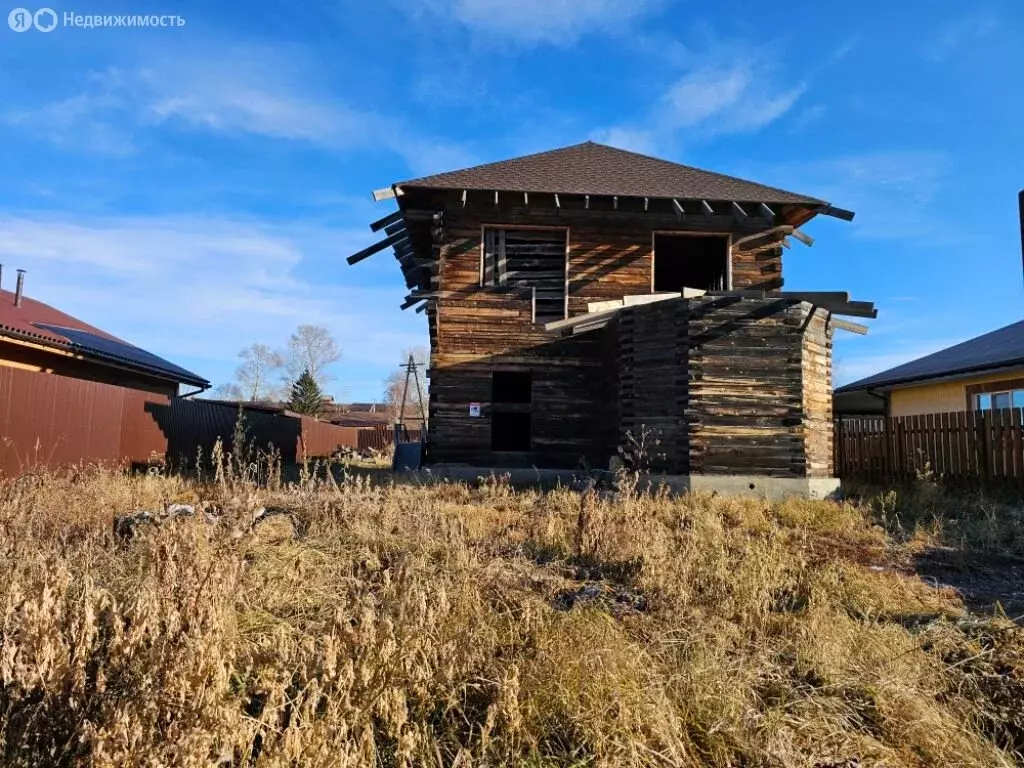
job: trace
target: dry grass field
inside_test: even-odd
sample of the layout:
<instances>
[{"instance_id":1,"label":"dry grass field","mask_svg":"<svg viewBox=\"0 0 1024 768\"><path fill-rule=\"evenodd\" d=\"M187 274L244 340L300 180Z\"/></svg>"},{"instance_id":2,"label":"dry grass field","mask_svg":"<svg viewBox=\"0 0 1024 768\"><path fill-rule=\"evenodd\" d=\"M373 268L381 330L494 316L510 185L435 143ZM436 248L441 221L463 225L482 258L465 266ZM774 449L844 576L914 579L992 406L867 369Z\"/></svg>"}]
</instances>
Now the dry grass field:
<instances>
[{"instance_id":1,"label":"dry grass field","mask_svg":"<svg viewBox=\"0 0 1024 768\"><path fill-rule=\"evenodd\" d=\"M308 473L289 486L260 487L229 470L203 482L86 470L63 476L32 476L0 486L2 633L0 637L0 755L5 766L818 766L1011 766L1024 747L1024 631L980 579L959 593L946 579L1015 566L1024 549L1024 512L981 500L956 501L930 486L843 503L636 495L626 483L615 492L514 491L498 479L467 485L377 486L362 479L318 480ZM115 514L181 502L196 506L196 513L113 530Z\"/></svg>"}]
</instances>

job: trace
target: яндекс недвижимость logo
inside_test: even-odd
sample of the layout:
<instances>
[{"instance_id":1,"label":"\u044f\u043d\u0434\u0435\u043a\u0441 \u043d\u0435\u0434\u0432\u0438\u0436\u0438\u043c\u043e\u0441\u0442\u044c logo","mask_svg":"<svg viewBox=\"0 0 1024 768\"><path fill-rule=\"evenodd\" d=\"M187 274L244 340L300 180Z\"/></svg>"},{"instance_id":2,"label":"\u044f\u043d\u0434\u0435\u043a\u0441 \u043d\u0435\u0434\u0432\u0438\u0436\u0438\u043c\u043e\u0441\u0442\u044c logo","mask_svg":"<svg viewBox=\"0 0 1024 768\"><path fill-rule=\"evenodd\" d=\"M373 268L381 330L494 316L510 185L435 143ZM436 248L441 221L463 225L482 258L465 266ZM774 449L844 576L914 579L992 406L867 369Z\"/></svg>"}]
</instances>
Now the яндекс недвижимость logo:
<instances>
[{"instance_id":1,"label":"\u044f\u043d\u0434\u0435\u043a\u0441 \u043d\u0435\u0434\u0432\u0438\u0436\u0438\u043c\u043e\u0441\u0442\u044c logo","mask_svg":"<svg viewBox=\"0 0 1024 768\"><path fill-rule=\"evenodd\" d=\"M59 26L85 28L126 27L181 27L185 25L185 19L179 15L103 14L78 14L67 10L60 18L56 11L48 7L40 8L34 12L29 9L18 7L8 13L8 25L14 32L24 32L34 28L41 32L51 32Z\"/></svg>"},{"instance_id":2,"label":"\u044f\u043d\u0434\u0435\u043a\u0441 \u043d\u0435\u0434\u0432\u0438\u0436\u0438\u043c\u043e\u0441\u0442\u044c logo","mask_svg":"<svg viewBox=\"0 0 1024 768\"><path fill-rule=\"evenodd\" d=\"M8 23L11 29L17 32L24 32L33 27L42 32L51 32L57 25L58 21L56 12L49 8L42 8L34 12L24 8L16 8L8 14Z\"/></svg>"}]
</instances>

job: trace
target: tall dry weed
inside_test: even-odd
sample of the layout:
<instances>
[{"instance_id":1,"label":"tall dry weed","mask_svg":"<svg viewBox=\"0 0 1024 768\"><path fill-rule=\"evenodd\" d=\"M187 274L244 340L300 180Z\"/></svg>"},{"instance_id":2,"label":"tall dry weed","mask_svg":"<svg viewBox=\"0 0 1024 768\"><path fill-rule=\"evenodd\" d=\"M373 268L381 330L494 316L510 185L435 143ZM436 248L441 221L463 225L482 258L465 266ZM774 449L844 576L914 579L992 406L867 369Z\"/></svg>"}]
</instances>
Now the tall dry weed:
<instances>
[{"instance_id":1,"label":"tall dry weed","mask_svg":"<svg viewBox=\"0 0 1024 768\"><path fill-rule=\"evenodd\" d=\"M1018 627L1005 618L968 616L955 593L918 579L900 553L927 543L908 535L907 501L896 504L902 528L881 526L878 503L782 502L644 493L622 485L617 493L514 490L501 478L483 479L477 488L454 484L392 487L310 466L290 485L271 483L246 460L221 457L207 484L154 475L131 477L96 470L0 485L0 754L5 765L100 766L592 765L607 766L1010 766L1024 747L1024 640ZM975 526L959 547L996 547L1011 534L978 500L979 521L967 524L961 507L939 509L943 531ZM171 502L191 502L205 513L142 527L128 540L113 533L113 514L134 509L160 509ZM919 512L912 525L921 528L940 518Z\"/></svg>"}]
</instances>

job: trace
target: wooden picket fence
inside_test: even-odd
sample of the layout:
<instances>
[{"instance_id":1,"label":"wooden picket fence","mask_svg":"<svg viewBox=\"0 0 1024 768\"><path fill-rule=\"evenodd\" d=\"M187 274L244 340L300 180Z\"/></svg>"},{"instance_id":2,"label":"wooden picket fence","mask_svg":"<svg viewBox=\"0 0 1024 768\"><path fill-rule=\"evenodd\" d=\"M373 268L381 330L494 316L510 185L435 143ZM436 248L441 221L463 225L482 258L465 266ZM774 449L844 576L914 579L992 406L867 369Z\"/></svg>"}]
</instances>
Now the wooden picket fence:
<instances>
[{"instance_id":1,"label":"wooden picket fence","mask_svg":"<svg viewBox=\"0 0 1024 768\"><path fill-rule=\"evenodd\" d=\"M834 445L836 474L841 478L883 482L913 478L927 474L972 485L1015 486L1024 492L1024 409L1013 408L1001 410L959 412L888 418L876 417L841 418L836 420Z\"/></svg>"}]
</instances>

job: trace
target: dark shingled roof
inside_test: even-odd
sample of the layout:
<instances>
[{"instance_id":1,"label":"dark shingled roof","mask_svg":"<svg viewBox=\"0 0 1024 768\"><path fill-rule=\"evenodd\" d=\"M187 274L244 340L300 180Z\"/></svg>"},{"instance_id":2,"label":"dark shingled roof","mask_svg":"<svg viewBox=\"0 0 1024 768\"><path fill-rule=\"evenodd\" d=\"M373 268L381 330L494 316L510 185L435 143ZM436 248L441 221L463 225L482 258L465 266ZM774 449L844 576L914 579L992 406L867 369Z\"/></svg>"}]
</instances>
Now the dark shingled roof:
<instances>
[{"instance_id":1,"label":"dark shingled roof","mask_svg":"<svg viewBox=\"0 0 1024 768\"><path fill-rule=\"evenodd\" d=\"M836 389L837 393L868 389L882 389L902 384L954 375L983 372L987 370L1024 365L1024 319L1002 328Z\"/></svg>"},{"instance_id":2,"label":"dark shingled roof","mask_svg":"<svg viewBox=\"0 0 1024 768\"><path fill-rule=\"evenodd\" d=\"M537 192L699 200L780 203L815 206L826 205L825 201L734 177L699 169L589 141L583 143L539 153L401 182L395 186L410 187Z\"/></svg>"},{"instance_id":3,"label":"dark shingled roof","mask_svg":"<svg viewBox=\"0 0 1024 768\"><path fill-rule=\"evenodd\" d=\"M0 338L6 336L31 340L49 346L78 352L97 361L117 364L163 378L196 386L209 387L209 382L201 377L141 348L136 347L78 319L39 301L23 296L20 307L15 304L15 296L12 292L0 290Z\"/></svg>"}]
</instances>

